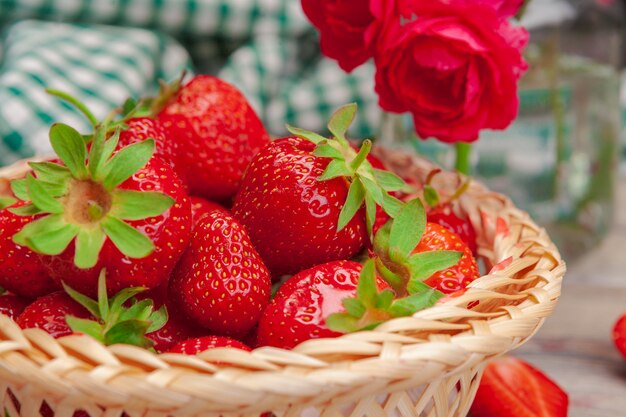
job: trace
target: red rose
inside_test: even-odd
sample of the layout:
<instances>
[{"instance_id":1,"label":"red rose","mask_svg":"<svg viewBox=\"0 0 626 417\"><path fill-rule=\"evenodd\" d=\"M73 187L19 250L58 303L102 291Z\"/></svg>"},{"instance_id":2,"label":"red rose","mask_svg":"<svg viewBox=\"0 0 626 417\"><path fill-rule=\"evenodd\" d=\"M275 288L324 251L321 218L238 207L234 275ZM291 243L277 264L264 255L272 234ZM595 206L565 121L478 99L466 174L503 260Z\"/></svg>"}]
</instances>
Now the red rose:
<instances>
[{"instance_id":1,"label":"red rose","mask_svg":"<svg viewBox=\"0 0 626 417\"><path fill-rule=\"evenodd\" d=\"M477 140L480 129L505 129L516 116L518 107L517 82L527 66L521 55L521 50L527 42L528 35L525 29L512 26L506 21L500 18L492 7L476 3L458 3L454 0L430 0L417 2L413 10L415 19L409 21L397 19L387 19L384 35L380 38L375 57L377 69L376 78L376 89L381 107L388 111L400 113L410 111L413 115L416 131L423 138L434 137L446 142L469 141Z\"/></svg>"},{"instance_id":2,"label":"red rose","mask_svg":"<svg viewBox=\"0 0 626 417\"><path fill-rule=\"evenodd\" d=\"M521 8L525 1L526 0L439 0L440 2L452 5L471 4L479 4L491 7L495 9L500 17L508 18L516 15ZM431 0L400 0L405 4L404 8L412 8L419 7L419 3L430 1ZM385 2L385 0L374 0L379 1Z\"/></svg>"},{"instance_id":3,"label":"red rose","mask_svg":"<svg viewBox=\"0 0 626 417\"><path fill-rule=\"evenodd\" d=\"M302 7L305 14L320 33L320 45L323 54L338 61L341 68L348 72L359 66L372 57L373 53L372 45L365 40L365 32L375 20L369 9L369 0L301 0Z\"/></svg>"},{"instance_id":4,"label":"red rose","mask_svg":"<svg viewBox=\"0 0 626 417\"><path fill-rule=\"evenodd\" d=\"M328 57L337 60L342 69L349 72L364 63L373 56L378 37L384 23L382 19L375 19L371 7L376 8L375 12L381 17L400 19L400 14L410 15L410 0L301 0L303 11L320 33L320 42L322 53Z\"/></svg>"}]
</instances>

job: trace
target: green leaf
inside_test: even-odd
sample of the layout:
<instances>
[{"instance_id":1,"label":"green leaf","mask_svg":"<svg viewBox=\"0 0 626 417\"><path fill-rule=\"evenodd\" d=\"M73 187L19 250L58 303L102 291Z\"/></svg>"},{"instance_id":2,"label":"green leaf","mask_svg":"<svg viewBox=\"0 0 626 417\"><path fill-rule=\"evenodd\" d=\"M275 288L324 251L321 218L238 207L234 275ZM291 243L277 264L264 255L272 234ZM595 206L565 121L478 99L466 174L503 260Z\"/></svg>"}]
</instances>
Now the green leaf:
<instances>
[{"instance_id":1,"label":"green leaf","mask_svg":"<svg viewBox=\"0 0 626 417\"><path fill-rule=\"evenodd\" d=\"M11 181L11 189L14 195L21 200L26 201L30 201L30 196L28 192L27 180L24 178L22 179L18 179Z\"/></svg>"},{"instance_id":2,"label":"green leaf","mask_svg":"<svg viewBox=\"0 0 626 417\"><path fill-rule=\"evenodd\" d=\"M101 227L96 227L94 228L81 228L78 233L75 245L76 249L74 258L74 262L77 267L81 269L88 269L94 267L97 263L99 254L106 239L106 237Z\"/></svg>"},{"instance_id":3,"label":"green leaf","mask_svg":"<svg viewBox=\"0 0 626 417\"><path fill-rule=\"evenodd\" d=\"M335 313L326 318L326 325L329 329L337 332L346 333L350 333L359 330L358 319L348 314L344 313Z\"/></svg>"},{"instance_id":4,"label":"green leaf","mask_svg":"<svg viewBox=\"0 0 626 417\"><path fill-rule=\"evenodd\" d=\"M376 222L376 218L377 206L371 195L366 193L365 196L366 218L367 229L370 235L373 231L373 228Z\"/></svg>"},{"instance_id":5,"label":"green leaf","mask_svg":"<svg viewBox=\"0 0 626 417\"><path fill-rule=\"evenodd\" d=\"M76 225L71 225L66 222L61 214L53 214L36 220L23 227L22 230L13 236L13 241L19 245L28 247L37 252L51 255L55 255L59 254L65 250L77 232Z\"/></svg>"},{"instance_id":6,"label":"green leaf","mask_svg":"<svg viewBox=\"0 0 626 417\"><path fill-rule=\"evenodd\" d=\"M86 296L75 290L65 283L63 281L62 285L65 292L75 301L84 307L96 318L101 319L101 316L98 302Z\"/></svg>"},{"instance_id":7,"label":"green leaf","mask_svg":"<svg viewBox=\"0 0 626 417\"><path fill-rule=\"evenodd\" d=\"M432 288L431 287L423 281L419 279L410 279L407 285L407 293L411 295L427 291Z\"/></svg>"},{"instance_id":8,"label":"green leaf","mask_svg":"<svg viewBox=\"0 0 626 417\"><path fill-rule=\"evenodd\" d=\"M429 207L436 207L439 203L440 199L439 194L435 189L435 188L428 184L427 183L424 187L424 198Z\"/></svg>"},{"instance_id":9,"label":"green leaf","mask_svg":"<svg viewBox=\"0 0 626 417\"><path fill-rule=\"evenodd\" d=\"M329 131L341 142L345 142L345 135L348 129L352 123L355 117L357 110L357 106L354 102L343 106L336 111L332 116L329 122L328 127Z\"/></svg>"},{"instance_id":10,"label":"green leaf","mask_svg":"<svg viewBox=\"0 0 626 417\"><path fill-rule=\"evenodd\" d=\"M391 217L395 218L400 210L404 207L405 203L394 197L384 192L383 197L382 209Z\"/></svg>"},{"instance_id":11,"label":"green leaf","mask_svg":"<svg viewBox=\"0 0 626 417\"><path fill-rule=\"evenodd\" d=\"M408 260L408 264L411 280L424 280L428 278L436 272L449 268L457 264L463 255L464 252L440 250L413 254Z\"/></svg>"},{"instance_id":12,"label":"green leaf","mask_svg":"<svg viewBox=\"0 0 626 417\"><path fill-rule=\"evenodd\" d=\"M167 323L168 319L168 313L164 304L158 310L151 314L148 320L152 323L147 329L146 333L150 333L156 331L160 329Z\"/></svg>"},{"instance_id":13,"label":"green leaf","mask_svg":"<svg viewBox=\"0 0 626 417\"><path fill-rule=\"evenodd\" d=\"M152 346L152 342L144 336L152 323L150 321L134 320L130 320L117 323L105 334L105 339L104 343L107 345L120 344L128 344L137 346L147 348Z\"/></svg>"},{"instance_id":14,"label":"green leaf","mask_svg":"<svg viewBox=\"0 0 626 417\"><path fill-rule=\"evenodd\" d=\"M362 175L358 175L358 178L361 180L366 191L378 205L383 206L383 195L386 194L382 188L375 182L371 179L367 177Z\"/></svg>"},{"instance_id":15,"label":"green leaf","mask_svg":"<svg viewBox=\"0 0 626 417\"><path fill-rule=\"evenodd\" d=\"M379 292L376 307L376 309L386 311L388 310L392 303L395 295L394 292L388 289L384 289L380 294Z\"/></svg>"},{"instance_id":16,"label":"green leaf","mask_svg":"<svg viewBox=\"0 0 626 417\"><path fill-rule=\"evenodd\" d=\"M64 226L59 229L33 235L28 238L30 244L29 247L36 252L48 255L58 255L65 251L72 240L76 237L79 230L78 226L66 223Z\"/></svg>"},{"instance_id":17,"label":"green leaf","mask_svg":"<svg viewBox=\"0 0 626 417\"><path fill-rule=\"evenodd\" d=\"M347 197L338 219L337 232L343 230L352 219L363 204L365 197L365 191L360 180L357 178L350 186Z\"/></svg>"},{"instance_id":18,"label":"green leaf","mask_svg":"<svg viewBox=\"0 0 626 417\"><path fill-rule=\"evenodd\" d=\"M404 206L397 214L392 224L389 237L390 255L394 261L401 262L413 251L420 241L424 232L426 223L426 215L421 200L415 199ZM398 255L393 256L394 252Z\"/></svg>"},{"instance_id":19,"label":"green leaf","mask_svg":"<svg viewBox=\"0 0 626 417\"><path fill-rule=\"evenodd\" d=\"M26 182L31 200L33 204L44 212L59 214L64 212L64 208L62 204L50 195L46 190L44 186L29 173L26 178Z\"/></svg>"},{"instance_id":20,"label":"green leaf","mask_svg":"<svg viewBox=\"0 0 626 417\"><path fill-rule=\"evenodd\" d=\"M149 139L128 146L122 149L114 155L110 161L103 167L104 175L104 179L103 184L105 188L110 191L125 181L146 165L151 158L154 152L155 144L153 139Z\"/></svg>"},{"instance_id":21,"label":"green leaf","mask_svg":"<svg viewBox=\"0 0 626 417\"><path fill-rule=\"evenodd\" d=\"M62 183L51 183L43 181L38 181L40 185L44 188L46 193L51 197L56 198L64 196L68 193L69 187L69 181Z\"/></svg>"},{"instance_id":22,"label":"green leaf","mask_svg":"<svg viewBox=\"0 0 626 417\"><path fill-rule=\"evenodd\" d=\"M365 313L367 309L360 300L353 298L344 298L342 301L342 305L343 305L347 313L356 318L361 318Z\"/></svg>"},{"instance_id":23,"label":"green leaf","mask_svg":"<svg viewBox=\"0 0 626 417\"><path fill-rule=\"evenodd\" d=\"M9 196L0 196L0 210L4 209L16 203L18 201L14 198Z\"/></svg>"},{"instance_id":24,"label":"green leaf","mask_svg":"<svg viewBox=\"0 0 626 417\"><path fill-rule=\"evenodd\" d=\"M326 181L334 178L341 177L351 177L353 173L349 169L346 164L344 160L331 160L324 172L316 179L319 181Z\"/></svg>"},{"instance_id":25,"label":"green leaf","mask_svg":"<svg viewBox=\"0 0 626 417\"><path fill-rule=\"evenodd\" d=\"M405 281L403 278L389 270L380 258L376 256L376 268L381 277L399 293L403 293L405 290Z\"/></svg>"},{"instance_id":26,"label":"green leaf","mask_svg":"<svg viewBox=\"0 0 626 417\"><path fill-rule=\"evenodd\" d=\"M404 180L394 173L385 170L377 169L373 170L376 182L386 191L395 191L399 190L404 189L407 185Z\"/></svg>"},{"instance_id":27,"label":"green leaf","mask_svg":"<svg viewBox=\"0 0 626 417\"><path fill-rule=\"evenodd\" d=\"M436 303L437 297L434 289L430 289L430 290L410 296L394 301L388 311L395 317L403 317L410 316L419 311L432 306Z\"/></svg>"},{"instance_id":28,"label":"green leaf","mask_svg":"<svg viewBox=\"0 0 626 417\"><path fill-rule=\"evenodd\" d=\"M293 135L309 141L315 144L319 144L319 143L327 140L328 139L316 133L308 131L302 129L287 125L286 128Z\"/></svg>"},{"instance_id":29,"label":"green leaf","mask_svg":"<svg viewBox=\"0 0 626 417\"><path fill-rule=\"evenodd\" d=\"M131 320L132 319L144 320L148 320L153 312L154 305L153 300L149 299L144 299L144 300L133 302L131 306L124 309L119 315L119 321Z\"/></svg>"},{"instance_id":30,"label":"green leaf","mask_svg":"<svg viewBox=\"0 0 626 417\"><path fill-rule=\"evenodd\" d=\"M92 178L97 178L97 174L99 170L103 165L105 161L104 156L104 151L106 132L107 128L103 126L99 126L96 130L94 134L94 138L89 154L88 169Z\"/></svg>"},{"instance_id":31,"label":"green leaf","mask_svg":"<svg viewBox=\"0 0 626 417\"><path fill-rule=\"evenodd\" d=\"M116 129L109 139L106 140L103 149L102 161L104 162L109 161L119 142L120 134L120 130ZM97 171L97 178L95 179L102 180L102 176L105 175L101 172L105 169L103 167L99 167Z\"/></svg>"},{"instance_id":32,"label":"green leaf","mask_svg":"<svg viewBox=\"0 0 626 417\"><path fill-rule=\"evenodd\" d=\"M71 178L71 174L68 168L62 165L50 162L30 162L29 165L35 172L38 180L48 183L60 185L66 183Z\"/></svg>"},{"instance_id":33,"label":"green leaf","mask_svg":"<svg viewBox=\"0 0 626 417\"><path fill-rule=\"evenodd\" d=\"M109 317L109 302L106 283L106 270L104 267L100 272L98 280L98 306L101 318L106 322Z\"/></svg>"},{"instance_id":34,"label":"green leaf","mask_svg":"<svg viewBox=\"0 0 626 417\"><path fill-rule=\"evenodd\" d=\"M125 255L131 258L143 258L151 254L154 250L154 244L148 237L121 220L109 215L103 219L101 223L104 229L105 234L109 237L116 247Z\"/></svg>"},{"instance_id":35,"label":"green leaf","mask_svg":"<svg viewBox=\"0 0 626 417\"><path fill-rule=\"evenodd\" d=\"M110 213L116 217L125 220L141 220L163 214L167 210L174 205L175 200L166 194L159 192L148 192L125 190L115 190L112 195L112 207Z\"/></svg>"},{"instance_id":36,"label":"green leaf","mask_svg":"<svg viewBox=\"0 0 626 417\"><path fill-rule=\"evenodd\" d=\"M380 228L374 237L374 250L376 254L380 257L387 257L389 250L389 238L391 226L393 222L393 219L390 219Z\"/></svg>"},{"instance_id":37,"label":"green leaf","mask_svg":"<svg viewBox=\"0 0 626 417\"><path fill-rule=\"evenodd\" d=\"M78 318L73 316L67 315L65 319L67 323L72 330L77 333L82 333L88 335L101 342L104 342L104 339L102 335L103 331L102 325L95 321L86 319Z\"/></svg>"},{"instance_id":38,"label":"green leaf","mask_svg":"<svg viewBox=\"0 0 626 417\"><path fill-rule=\"evenodd\" d=\"M21 216L33 216L37 214L40 214L42 211L32 204L28 204L23 206L10 208L8 210L14 214Z\"/></svg>"},{"instance_id":39,"label":"green leaf","mask_svg":"<svg viewBox=\"0 0 626 417\"><path fill-rule=\"evenodd\" d=\"M116 320L120 320L123 314L123 305L130 299L140 293L146 291L146 288L142 287L129 287L131 288L126 288L117 293L113 298L110 304L111 315L114 316ZM126 317L126 319L138 319L142 317L139 314L138 316ZM150 301L150 307L153 304L150 299L146 301ZM126 313L127 315L131 313Z\"/></svg>"},{"instance_id":40,"label":"green leaf","mask_svg":"<svg viewBox=\"0 0 626 417\"><path fill-rule=\"evenodd\" d=\"M123 103L122 108L122 116L127 116L132 112L138 107L138 101L133 98L129 98Z\"/></svg>"},{"instance_id":41,"label":"green leaf","mask_svg":"<svg viewBox=\"0 0 626 417\"><path fill-rule=\"evenodd\" d=\"M320 143L313 151L313 155L320 157L323 157L337 159L345 159L345 158L341 151L332 146L328 141Z\"/></svg>"},{"instance_id":42,"label":"green leaf","mask_svg":"<svg viewBox=\"0 0 626 417\"><path fill-rule=\"evenodd\" d=\"M85 163L87 152L86 145L80 133L70 126L56 122L50 129L50 142L55 152L68 168L74 178L79 179L88 179L88 172Z\"/></svg>"},{"instance_id":43,"label":"green leaf","mask_svg":"<svg viewBox=\"0 0 626 417\"><path fill-rule=\"evenodd\" d=\"M374 261L369 259L364 265L359 276L357 287L357 299L361 301L366 308L374 308L376 304L378 291L376 281L376 271Z\"/></svg>"}]
</instances>

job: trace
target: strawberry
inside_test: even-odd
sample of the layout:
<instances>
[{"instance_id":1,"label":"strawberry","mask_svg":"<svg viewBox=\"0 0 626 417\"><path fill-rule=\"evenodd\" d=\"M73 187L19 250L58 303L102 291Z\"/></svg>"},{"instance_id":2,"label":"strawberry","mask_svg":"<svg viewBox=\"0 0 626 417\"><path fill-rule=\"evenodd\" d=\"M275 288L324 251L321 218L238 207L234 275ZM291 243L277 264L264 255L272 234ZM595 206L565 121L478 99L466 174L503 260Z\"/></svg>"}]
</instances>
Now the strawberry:
<instances>
[{"instance_id":1,"label":"strawberry","mask_svg":"<svg viewBox=\"0 0 626 417\"><path fill-rule=\"evenodd\" d=\"M164 105L158 113L157 117L166 130L169 140L174 142L176 162L181 176L189 186L192 194L212 200L224 201L234 196L238 189L244 171L258 150L269 142L269 137L260 120L241 92L227 82L208 75L197 75L181 88L179 83L164 92L155 105Z\"/></svg>"},{"instance_id":2,"label":"strawberry","mask_svg":"<svg viewBox=\"0 0 626 417\"><path fill-rule=\"evenodd\" d=\"M4 293L0 295L0 314L6 315L12 319L15 320L29 304L27 300L13 294L8 293Z\"/></svg>"},{"instance_id":3,"label":"strawberry","mask_svg":"<svg viewBox=\"0 0 626 417\"><path fill-rule=\"evenodd\" d=\"M428 212L427 217L429 222L439 224L455 234L468 246L473 255L478 251L477 250L476 233L474 228L469 221L461 218L454 212L450 204L446 203L437 205Z\"/></svg>"},{"instance_id":4,"label":"strawberry","mask_svg":"<svg viewBox=\"0 0 626 417\"><path fill-rule=\"evenodd\" d=\"M179 343L169 350L170 353L181 353L187 355L195 355L210 349L220 347L231 347L247 351L251 351L250 347L237 340L226 337L218 336L206 336L202 337L185 340Z\"/></svg>"},{"instance_id":5,"label":"strawberry","mask_svg":"<svg viewBox=\"0 0 626 417\"><path fill-rule=\"evenodd\" d=\"M257 345L262 346L272 346L289 349L307 340L316 338L337 337L343 332L330 329L327 325L327 319L335 313L341 313L347 310L342 300L357 296L357 286L362 268L361 264L351 261L341 260L320 265L301 272L293 276L281 287L270 304L265 310L260 320L257 335ZM375 294L377 289L385 289L389 286L381 279L372 274L367 284ZM393 298L393 294L387 289L384 296ZM362 307L361 317L365 315L366 307Z\"/></svg>"},{"instance_id":6,"label":"strawberry","mask_svg":"<svg viewBox=\"0 0 626 417\"><path fill-rule=\"evenodd\" d=\"M6 207L0 211L0 286L13 293L29 298L36 298L56 290L60 287L52 280L36 254L27 247L16 244L12 238L17 233L26 225L35 219L31 216L19 216L13 213ZM24 201L9 206L15 209L24 206Z\"/></svg>"},{"instance_id":7,"label":"strawberry","mask_svg":"<svg viewBox=\"0 0 626 417\"><path fill-rule=\"evenodd\" d=\"M460 251L463 253L457 264L448 268L436 272L425 280L426 284L447 294L466 288L469 283L480 276L477 263L468 246L455 234L444 227L437 224L428 222L423 236L419 243L413 252L414 254L431 251Z\"/></svg>"},{"instance_id":8,"label":"strawberry","mask_svg":"<svg viewBox=\"0 0 626 417\"><path fill-rule=\"evenodd\" d=\"M103 267L108 271L108 287L112 294L124 288L141 286L155 288L166 281L186 246L191 230L191 212L189 200L178 178L170 166L158 158L153 158L154 140L144 140L122 148L118 147L119 126L103 122L97 126L92 136L89 153L82 135L68 125L54 124L50 131L51 144L63 163L50 162L30 163L36 176L28 175L25 179L13 181L13 189L17 197L30 203L11 211L16 214L28 216L40 213L38 219L28 224L13 237L14 242L41 254L41 259L50 275L58 282L62 280L83 294L94 296L97 291L98 274Z\"/></svg>"},{"instance_id":9,"label":"strawberry","mask_svg":"<svg viewBox=\"0 0 626 417\"><path fill-rule=\"evenodd\" d=\"M252 161L246 172L232 210L233 216L245 225L253 242L276 280L282 275L294 273L327 262L352 257L363 248L374 220L375 209L377 204L393 214L402 204L386 192L404 187L404 183L394 174L374 168L366 159L371 147L371 141L366 140L358 154L344 136L356 110L356 105L341 108L330 121L329 128L334 135L333 139L327 139L313 133L290 127L294 136L276 140L261 150Z\"/></svg>"},{"instance_id":10,"label":"strawberry","mask_svg":"<svg viewBox=\"0 0 626 417\"><path fill-rule=\"evenodd\" d=\"M66 321L66 316L70 315L81 318L87 319L92 317L88 310L72 299L69 295L62 291L58 291L41 297L27 307L19 316L16 321L19 326L24 329L31 328L40 328L56 338L72 334L72 330Z\"/></svg>"},{"instance_id":11,"label":"strawberry","mask_svg":"<svg viewBox=\"0 0 626 417\"><path fill-rule=\"evenodd\" d=\"M174 156L174 150L175 142L169 139L165 130L161 123L157 120L149 117L132 117L124 121L125 127L120 133L118 147L125 147L149 139L153 139L155 144L154 156L159 158L171 165L177 174L180 172L176 164L176 160Z\"/></svg>"},{"instance_id":12,"label":"strawberry","mask_svg":"<svg viewBox=\"0 0 626 417\"><path fill-rule=\"evenodd\" d=\"M214 210L222 211L225 214L230 214L230 212L224 207L218 204L204 199L196 196L191 196L190 199L191 204L192 220L192 224L195 226L199 221L201 217Z\"/></svg>"},{"instance_id":13,"label":"strawberry","mask_svg":"<svg viewBox=\"0 0 626 417\"><path fill-rule=\"evenodd\" d=\"M194 230L189 246L175 270L170 281L170 292L178 308L197 324L217 334L240 337L246 334L257 322L270 297L271 285L269 274L263 262L253 246L243 226L232 217L218 210L214 210L200 219Z\"/></svg>"},{"instance_id":14,"label":"strawberry","mask_svg":"<svg viewBox=\"0 0 626 417\"><path fill-rule=\"evenodd\" d=\"M626 313L619 318L619 319L615 324L613 329L612 336L615 345L625 359L626 357Z\"/></svg>"},{"instance_id":15,"label":"strawberry","mask_svg":"<svg viewBox=\"0 0 626 417\"><path fill-rule=\"evenodd\" d=\"M485 370L470 411L473 417L566 417L568 408L568 396L559 386L540 371L529 364L519 359L511 357L507 357L493 360Z\"/></svg>"},{"instance_id":16,"label":"strawberry","mask_svg":"<svg viewBox=\"0 0 626 417\"><path fill-rule=\"evenodd\" d=\"M383 275L399 295L416 291L423 291L428 287L434 288L446 295L466 288L468 284L480 275L476 261L467 245L451 231L435 223L426 222L426 215L421 199L415 198L399 211L398 216L382 227L375 237L374 249L379 258L377 265Z\"/></svg>"}]
</instances>

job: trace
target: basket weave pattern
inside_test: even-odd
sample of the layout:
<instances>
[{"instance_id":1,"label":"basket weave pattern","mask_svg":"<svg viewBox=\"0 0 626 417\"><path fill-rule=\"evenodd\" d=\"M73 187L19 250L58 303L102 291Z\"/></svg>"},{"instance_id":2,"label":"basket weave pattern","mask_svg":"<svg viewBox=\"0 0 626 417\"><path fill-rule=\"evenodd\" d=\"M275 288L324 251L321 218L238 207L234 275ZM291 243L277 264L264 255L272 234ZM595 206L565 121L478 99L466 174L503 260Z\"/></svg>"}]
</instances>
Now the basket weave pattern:
<instances>
[{"instance_id":1,"label":"basket weave pattern","mask_svg":"<svg viewBox=\"0 0 626 417\"><path fill-rule=\"evenodd\" d=\"M464 417L469 408L487 360L516 348L533 335L552 312L559 297L565 266L556 248L546 233L505 197L473 182L456 207L470 218L478 234L479 254L489 274L474 281L466 292L411 317L394 319L371 331L345 335L339 338L307 341L291 351L262 347L250 353L226 348L213 349L194 357L172 354L157 355L136 347L124 345L105 347L86 336L69 336L55 340L40 329L22 330L6 316L0 316L0 400L10 416L38 416L44 400L57 417L70 417L81 408L93 417L142 416L256 416L269 409L279 416L368 417ZM434 167L430 162L398 151L378 149L378 154L396 173L422 181ZM436 177L436 187L444 193L458 186L460 179L455 173L445 172ZM25 164L0 170L0 179L23 175ZM19 412L13 397L20 401Z\"/></svg>"}]
</instances>

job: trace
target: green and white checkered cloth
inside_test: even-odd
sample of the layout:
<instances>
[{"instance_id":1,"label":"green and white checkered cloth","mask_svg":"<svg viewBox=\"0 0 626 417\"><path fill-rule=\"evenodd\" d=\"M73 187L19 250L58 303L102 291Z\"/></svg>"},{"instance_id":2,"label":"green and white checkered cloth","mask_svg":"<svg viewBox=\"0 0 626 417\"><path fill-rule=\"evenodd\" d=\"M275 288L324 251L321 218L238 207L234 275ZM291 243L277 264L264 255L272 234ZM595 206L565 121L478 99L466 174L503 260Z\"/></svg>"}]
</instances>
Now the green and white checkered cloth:
<instances>
[{"instance_id":1,"label":"green and white checkered cloth","mask_svg":"<svg viewBox=\"0 0 626 417\"><path fill-rule=\"evenodd\" d=\"M160 79L170 80L176 78L184 67L191 71L215 74L233 83L243 91L263 119L270 132L276 135L284 134L286 123L322 132L332 110L353 100L360 104L360 113L351 133L360 137L375 135L380 118L373 86L373 66L366 65L349 74L343 73L334 62L323 58L319 51L316 34L302 13L298 0L0 0L0 166L24 157L50 152L47 135L50 124L56 121L67 123L80 129L88 129L88 124L74 109L43 92L48 87L67 91L85 102L101 118L131 95L135 97L154 93Z\"/></svg>"}]
</instances>

